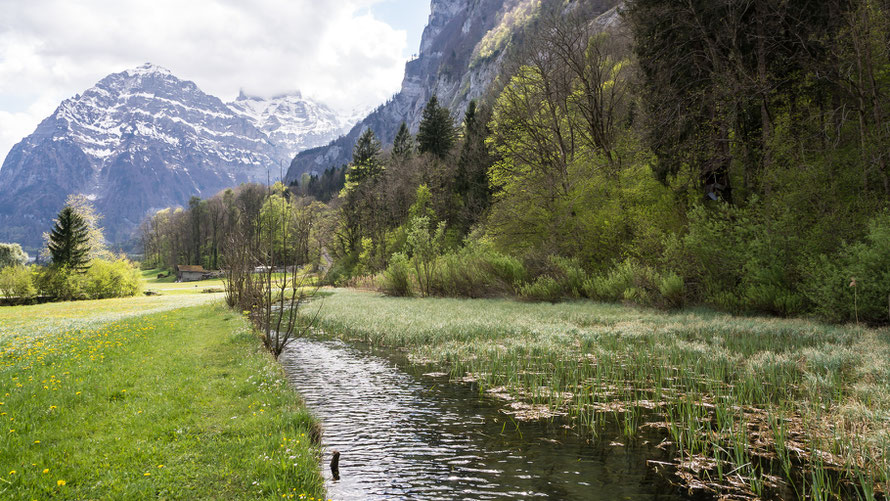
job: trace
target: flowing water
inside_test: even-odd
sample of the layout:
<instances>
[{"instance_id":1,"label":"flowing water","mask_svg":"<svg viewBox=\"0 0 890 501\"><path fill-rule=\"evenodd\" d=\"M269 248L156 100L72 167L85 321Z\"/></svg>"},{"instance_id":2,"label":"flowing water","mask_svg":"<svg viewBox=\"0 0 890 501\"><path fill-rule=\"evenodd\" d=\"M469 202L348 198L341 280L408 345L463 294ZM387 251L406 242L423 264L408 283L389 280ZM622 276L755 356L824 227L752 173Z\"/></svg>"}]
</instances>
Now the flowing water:
<instances>
[{"instance_id":1,"label":"flowing water","mask_svg":"<svg viewBox=\"0 0 890 501\"><path fill-rule=\"evenodd\" d=\"M280 358L294 387L302 396L323 425L324 469L329 497L336 501L413 500L555 499L560 500L686 500L644 463L657 449L644 442L626 443L614 429L589 440L558 422L517 423L500 411L499 401L483 396L469 385L448 382L447 378L422 374L397 353L349 345L340 342L302 339L294 341ZM340 480L333 480L328 465L333 450L340 451Z\"/></svg>"}]
</instances>

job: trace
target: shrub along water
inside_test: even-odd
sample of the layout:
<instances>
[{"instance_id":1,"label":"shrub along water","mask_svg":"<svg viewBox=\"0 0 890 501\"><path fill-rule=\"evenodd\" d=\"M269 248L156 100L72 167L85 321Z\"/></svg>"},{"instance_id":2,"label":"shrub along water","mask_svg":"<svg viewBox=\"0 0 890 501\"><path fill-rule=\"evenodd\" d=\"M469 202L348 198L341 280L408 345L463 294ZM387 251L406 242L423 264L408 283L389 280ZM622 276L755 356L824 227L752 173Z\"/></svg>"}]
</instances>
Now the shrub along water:
<instances>
[{"instance_id":1,"label":"shrub along water","mask_svg":"<svg viewBox=\"0 0 890 501\"><path fill-rule=\"evenodd\" d=\"M490 241L477 237L466 241L464 246L438 253L425 252L422 256L398 253L378 281L381 290L392 295L434 295L446 297L479 297L516 296L527 300L553 302L583 298L673 309L690 304L703 304L732 313L755 313L785 316L814 315L831 322L860 321L875 325L890 323L890 212L884 211L871 219L865 240L843 245L838 252L826 254L775 233L775 221L758 220L749 209L727 206L712 210L699 207L686 235L666 237L661 245L665 252L657 259L628 258L590 274L578 258L528 255L524 261L498 251Z\"/></svg>"},{"instance_id":2,"label":"shrub along water","mask_svg":"<svg viewBox=\"0 0 890 501\"><path fill-rule=\"evenodd\" d=\"M830 256L821 255L811 261L804 290L819 314L830 320L839 322L859 320L876 324L890 322L890 212L885 211L871 221L865 241L845 245L837 254Z\"/></svg>"}]
</instances>

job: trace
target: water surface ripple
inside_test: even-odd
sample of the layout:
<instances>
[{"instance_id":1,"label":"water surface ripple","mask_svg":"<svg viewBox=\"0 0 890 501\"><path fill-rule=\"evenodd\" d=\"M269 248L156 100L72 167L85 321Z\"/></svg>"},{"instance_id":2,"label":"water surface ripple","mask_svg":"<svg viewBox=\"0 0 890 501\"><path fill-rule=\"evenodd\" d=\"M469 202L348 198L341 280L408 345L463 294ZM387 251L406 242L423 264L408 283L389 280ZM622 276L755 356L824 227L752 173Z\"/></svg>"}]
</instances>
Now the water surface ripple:
<instances>
[{"instance_id":1,"label":"water surface ripple","mask_svg":"<svg viewBox=\"0 0 890 501\"><path fill-rule=\"evenodd\" d=\"M295 340L280 358L290 381L323 424L324 468L329 497L336 501L415 500L557 499L562 500L666 500L683 499L645 465L646 458L636 446L618 446L606 436L590 441L551 423L516 423L500 411L496 401L483 397L466 385L450 383L444 378L407 373L407 363L397 363L398 354L376 352L337 341ZM340 481L333 481L327 464L332 450L340 450Z\"/></svg>"}]
</instances>

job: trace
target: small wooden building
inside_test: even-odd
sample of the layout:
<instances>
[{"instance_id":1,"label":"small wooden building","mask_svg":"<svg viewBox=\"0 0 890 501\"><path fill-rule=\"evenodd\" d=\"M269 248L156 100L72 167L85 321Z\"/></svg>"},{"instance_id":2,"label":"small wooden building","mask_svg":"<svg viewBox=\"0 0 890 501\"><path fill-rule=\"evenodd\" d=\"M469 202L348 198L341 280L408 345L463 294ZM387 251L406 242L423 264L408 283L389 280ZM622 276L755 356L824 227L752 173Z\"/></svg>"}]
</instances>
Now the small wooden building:
<instances>
[{"instance_id":1,"label":"small wooden building","mask_svg":"<svg viewBox=\"0 0 890 501\"><path fill-rule=\"evenodd\" d=\"M190 282L203 280L205 276L209 272L199 265L195 266L191 265L176 265L177 281L180 282Z\"/></svg>"}]
</instances>

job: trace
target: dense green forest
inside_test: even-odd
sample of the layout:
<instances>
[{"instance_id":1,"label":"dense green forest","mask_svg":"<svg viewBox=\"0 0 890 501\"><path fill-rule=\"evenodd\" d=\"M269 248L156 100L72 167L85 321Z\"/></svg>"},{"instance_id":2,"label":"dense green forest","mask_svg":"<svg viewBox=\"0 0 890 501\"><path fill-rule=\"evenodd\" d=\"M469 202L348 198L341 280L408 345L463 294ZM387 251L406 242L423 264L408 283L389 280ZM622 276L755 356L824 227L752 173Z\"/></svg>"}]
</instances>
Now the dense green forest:
<instances>
[{"instance_id":1,"label":"dense green forest","mask_svg":"<svg viewBox=\"0 0 890 501\"><path fill-rule=\"evenodd\" d=\"M885 0L809 0L800 2L635 0L626 4L620 27L602 28L580 7L566 11L561 2L545 3L536 16L513 33L504 72L490 93L456 119L433 98L428 102L416 136L403 124L393 145L384 149L371 129L355 145L352 163L284 186L243 185L206 200L193 199L188 208L163 210L142 225L146 260L155 265L200 264L213 269L225 267L225 248L239 242L259 251L262 228L278 228L282 204L290 204L287 238L279 244L286 261L319 267L333 284L374 285L392 294L466 296L516 295L539 301L582 297L664 307L703 304L727 311L791 315L816 315L832 321L890 322L890 120L886 110L890 85L890 3Z\"/></svg>"}]
</instances>

